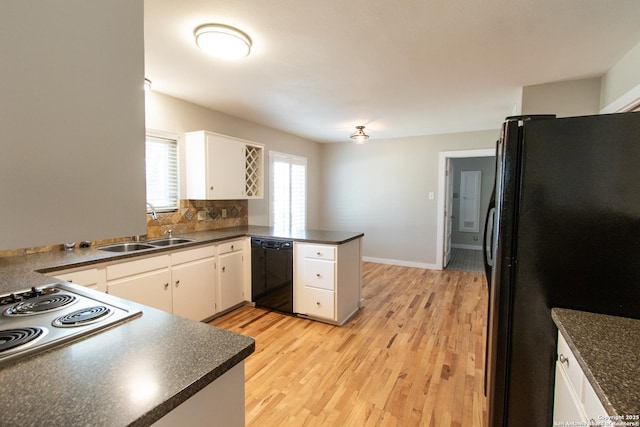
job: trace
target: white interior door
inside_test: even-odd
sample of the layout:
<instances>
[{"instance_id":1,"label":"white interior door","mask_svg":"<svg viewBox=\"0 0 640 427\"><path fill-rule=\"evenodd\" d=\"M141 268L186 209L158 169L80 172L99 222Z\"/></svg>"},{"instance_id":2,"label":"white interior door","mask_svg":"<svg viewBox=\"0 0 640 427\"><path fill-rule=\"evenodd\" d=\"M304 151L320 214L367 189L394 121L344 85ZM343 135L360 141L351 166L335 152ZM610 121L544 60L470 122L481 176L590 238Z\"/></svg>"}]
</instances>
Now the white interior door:
<instances>
[{"instance_id":1,"label":"white interior door","mask_svg":"<svg viewBox=\"0 0 640 427\"><path fill-rule=\"evenodd\" d=\"M443 268L446 268L451 258L451 244L452 222L453 189L454 174L453 165L450 158L446 158L445 185L445 193L444 232L445 239L444 244L444 263Z\"/></svg>"}]
</instances>

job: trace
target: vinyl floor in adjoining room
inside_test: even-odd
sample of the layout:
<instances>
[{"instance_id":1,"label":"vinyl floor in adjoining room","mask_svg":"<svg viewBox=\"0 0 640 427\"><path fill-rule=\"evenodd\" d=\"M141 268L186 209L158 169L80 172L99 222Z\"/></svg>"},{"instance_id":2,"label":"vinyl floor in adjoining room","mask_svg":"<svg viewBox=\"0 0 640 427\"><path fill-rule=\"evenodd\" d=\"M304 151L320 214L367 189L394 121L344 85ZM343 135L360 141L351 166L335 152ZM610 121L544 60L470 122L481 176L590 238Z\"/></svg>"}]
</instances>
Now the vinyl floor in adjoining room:
<instances>
[{"instance_id":1,"label":"vinyl floor in adjoining room","mask_svg":"<svg viewBox=\"0 0 640 427\"><path fill-rule=\"evenodd\" d=\"M484 272L484 264L482 250L473 250L469 249L451 248L451 258L449 263L446 268L448 270L458 270L470 272Z\"/></svg>"},{"instance_id":2,"label":"vinyl floor in adjoining room","mask_svg":"<svg viewBox=\"0 0 640 427\"><path fill-rule=\"evenodd\" d=\"M344 325L339 327L249 306L245 306L214 320L211 324L254 337L256 341L256 352L247 358L245 368L246 426L482 426L486 425L486 404L483 392L487 289L484 274L450 270L438 271L363 262L363 308Z\"/></svg>"}]
</instances>

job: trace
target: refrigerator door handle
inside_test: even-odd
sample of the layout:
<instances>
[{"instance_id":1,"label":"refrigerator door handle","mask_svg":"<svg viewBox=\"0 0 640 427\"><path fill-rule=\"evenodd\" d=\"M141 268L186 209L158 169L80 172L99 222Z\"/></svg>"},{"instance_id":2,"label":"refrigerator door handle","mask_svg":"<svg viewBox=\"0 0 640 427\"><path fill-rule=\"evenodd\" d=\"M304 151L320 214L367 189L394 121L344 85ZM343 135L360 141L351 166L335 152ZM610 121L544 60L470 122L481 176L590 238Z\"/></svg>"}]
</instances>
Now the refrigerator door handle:
<instances>
[{"instance_id":1,"label":"refrigerator door handle","mask_svg":"<svg viewBox=\"0 0 640 427\"><path fill-rule=\"evenodd\" d=\"M485 219L483 242L483 258L485 269L485 273L489 287L491 283L491 271L494 264L493 243L494 235L494 231L493 227L495 210L495 196L492 194ZM489 225L491 225L491 229L489 233Z\"/></svg>"}]
</instances>

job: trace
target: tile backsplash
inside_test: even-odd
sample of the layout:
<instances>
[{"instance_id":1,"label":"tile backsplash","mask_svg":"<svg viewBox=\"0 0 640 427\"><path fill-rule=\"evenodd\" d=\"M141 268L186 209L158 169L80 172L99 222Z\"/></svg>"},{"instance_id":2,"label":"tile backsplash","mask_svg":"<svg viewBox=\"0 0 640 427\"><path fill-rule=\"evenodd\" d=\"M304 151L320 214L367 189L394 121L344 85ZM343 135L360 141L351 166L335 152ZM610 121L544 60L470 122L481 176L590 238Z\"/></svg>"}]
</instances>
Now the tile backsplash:
<instances>
[{"instance_id":1,"label":"tile backsplash","mask_svg":"<svg viewBox=\"0 0 640 427\"><path fill-rule=\"evenodd\" d=\"M180 207L177 212L167 213L158 212L158 220L151 219L150 215L147 215L147 239L162 237L168 230L172 230L174 235L178 235L189 232L210 230L229 227L248 225L248 200L243 200L180 200Z\"/></svg>"},{"instance_id":2,"label":"tile backsplash","mask_svg":"<svg viewBox=\"0 0 640 427\"><path fill-rule=\"evenodd\" d=\"M154 220L147 214L147 232L146 239L162 238L168 230L172 230L174 236L196 231L203 231L229 227L248 225L248 200L180 200L180 208L175 212L157 212L158 219ZM11 256L50 251L63 249L63 244L26 248L14 249L0 251L0 256ZM104 240L92 241L91 245L100 245L130 240L135 236L126 236Z\"/></svg>"}]
</instances>

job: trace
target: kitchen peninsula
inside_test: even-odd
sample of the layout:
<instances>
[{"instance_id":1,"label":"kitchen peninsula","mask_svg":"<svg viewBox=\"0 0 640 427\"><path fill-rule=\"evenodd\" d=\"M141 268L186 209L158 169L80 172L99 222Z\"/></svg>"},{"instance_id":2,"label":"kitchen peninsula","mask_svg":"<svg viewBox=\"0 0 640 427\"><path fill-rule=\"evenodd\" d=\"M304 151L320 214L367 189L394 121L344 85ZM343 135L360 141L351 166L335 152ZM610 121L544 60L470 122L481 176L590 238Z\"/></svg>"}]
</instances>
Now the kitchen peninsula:
<instances>
[{"instance_id":1,"label":"kitchen peninsula","mask_svg":"<svg viewBox=\"0 0 640 427\"><path fill-rule=\"evenodd\" d=\"M200 392L218 383L227 384L229 375L233 375L233 382L244 378L244 361L255 349L254 339L145 306L127 302L143 311L142 316L81 340L0 367L2 378L0 408L4 411L3 422L9 425L71 425L80 424L103 425L150 425L193 401ZM175 251L176 247L164 247L130 253L111 253L92 246L68 251L55 251L0 258L0 292L4 294L33 287L40 287L53 283L57 271L79 267L88 267L102 263ZM195 248L236 238L259 237L287 238L296 242L331 245L360 244L361 233L309 230L296 233L279 233L267 227L245 226L192 233L182 236L192 240L179 248ZM229 394L229 400L218 406L224 409L244 413L244 396L243 391ZM46 410L40 411L42 395L56 402L56 406L46 405Z\"/></svg>"}]
</instances>

